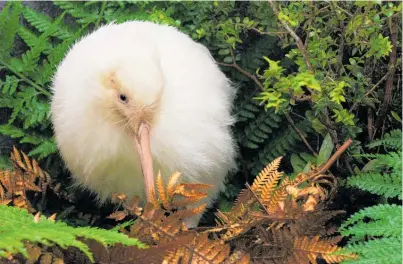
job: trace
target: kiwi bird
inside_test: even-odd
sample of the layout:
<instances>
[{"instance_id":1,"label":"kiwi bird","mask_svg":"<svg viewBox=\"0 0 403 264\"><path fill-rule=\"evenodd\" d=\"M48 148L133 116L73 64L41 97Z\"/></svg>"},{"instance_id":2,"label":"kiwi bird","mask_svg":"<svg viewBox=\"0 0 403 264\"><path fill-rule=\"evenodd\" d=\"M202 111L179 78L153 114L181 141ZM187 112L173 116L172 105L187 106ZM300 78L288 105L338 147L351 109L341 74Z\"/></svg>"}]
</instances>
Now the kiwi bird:
<instances>
[{"instance_id":1,"label":"kiwi bird","mask_svg":"<svg viewBox=\"0 0 403 264\"><path fill-rule=\"evenodd\" d=\"M235 122L230 113L235 92L230 82L220 70L206 47L194 41L190 37L173 27L149 22L132 21L119 24L110 24L103 26L76 42L67 53L58 67L53 80L52 91L51 113L54 132L59 151L65 163L79 186L83 186L96 194L101 203L114 193L124 193L129 196L136 195L145 198L154 189L154 172L159 169L166 178L175 171L182 172L184 182L210 184L214 186L209 193L208 201L209 205L224 187L224 180L228 172L235 168L236 149L231 132L231 125ZM196 218L190 225L195 225L200 219Z\"/></svg>"}]
</instances>

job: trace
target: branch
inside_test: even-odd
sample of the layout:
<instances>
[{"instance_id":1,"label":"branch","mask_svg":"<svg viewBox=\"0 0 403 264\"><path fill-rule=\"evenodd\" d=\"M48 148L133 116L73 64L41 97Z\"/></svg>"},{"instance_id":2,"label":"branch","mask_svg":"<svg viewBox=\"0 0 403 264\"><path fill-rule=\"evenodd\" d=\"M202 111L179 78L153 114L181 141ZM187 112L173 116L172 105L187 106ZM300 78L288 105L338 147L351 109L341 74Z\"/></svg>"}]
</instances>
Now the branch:
<instances>
[{"instance_id":1,"label":"branch","mask_svg":"<svg viewBox=\"0 0 403 264\"><path fill-rule=\"evenodd\" d=\"M256 28L252 28L250 29L256 32L261 35L275 35L288 34L288 32L286 31L276 31L272 32L262 31Z\"/></svg>"},{"instance_id":2,"label":"branch","mask_svg":"<svg viewBox=\"0 0 403 264\"><path fill-rule=\"evenodd\" d=\"M308 53L302 41L296 33L289 27L287 23L282 20L279 19L279 20L282 25L289 33L295 40L299 50L301 51L303 58L308 69L313 72L313 70L312 66L309 61L308 54ZM274 4L273 0L268 0L268 1L272 8L274 13L278 19L279 13L279 12L276 5Z\"/></svg>"},{"instance_id":3,"label":"branch","mask_svg":"<svg viewBox=\"0 0 403 264\"><path fill-rule=\"evenodd\" d=\"M341 154L345 152L350 145L351 145L353 141L349 138L342 146L338 148L338 149L331 157L319 170L316 174L315 176L325 173L333 164L341 155Z\"/></svg>"},{"instance_id":4,"label":"branch","mask_svg":"<svg viewBox=\"0 0 403 264\"><path fill-rule=\"evenodd\" d=\"M390 32L391 34L392 50L390 54L389 66L391 69L391 71L385 85L385 91L383 101L380 107L379 116L378 114L377 120L375 124L375 131L380 127L389 109L389 106L392 99L392 93L394 77L395 68L394 65L396 64L397 56L397 45L398 47L397 38L397 23L393 23L393 21L391 18L389 21Z\"/></svg>"},{"instance_id":5,"label":"branch","mask_svg":"<svg viewBox=\"0 0 403 264\"><path fill-rule=\"evenodd\" d=\"M338 148L338 149L323 166L320 167L318 171L303 181L301 181L295 184L295 186L301 185L303 183L315 178L320 175L325 173L341 155L343 153L347 150L347 148L352 144L352 140L350 137L342 146Z\"/></svg>"},{"instance_id":6,"label":"branch","mask_svg":"<svg viewBox=\"0 0 403 264\"><path fill-rule=\"evenodd\" d=\"M233 59L234 62L231 64L224 63L220 62L217 62L218 65L229 67L232 67L236 69L250 79L254 81L256 85L260 88L261 91L264 91L264 87L260 81L259 81L255 75L251 74L245 70L241 68L238 64L235 63L235 60Z\"/></svg>"},{"instance_id":7,"label":"branch","mask_svg":"<svg viewBox=\"0 0 403 264\"><path fill-rule=\"evenodd\" d=\"M371 87L371 89L366 92L363 97L364 98L368 96L384 81L387 77L391 75L392 71L393 73L397 65L393 65L390 69L375 85ZM358 106L359 102L357 100L350 109L349 111L350 113L355 110ZM392 78L393 80L393 76L392 74ZM361 100L362 102L362 99Z\"/></svg>"}]
</instances>

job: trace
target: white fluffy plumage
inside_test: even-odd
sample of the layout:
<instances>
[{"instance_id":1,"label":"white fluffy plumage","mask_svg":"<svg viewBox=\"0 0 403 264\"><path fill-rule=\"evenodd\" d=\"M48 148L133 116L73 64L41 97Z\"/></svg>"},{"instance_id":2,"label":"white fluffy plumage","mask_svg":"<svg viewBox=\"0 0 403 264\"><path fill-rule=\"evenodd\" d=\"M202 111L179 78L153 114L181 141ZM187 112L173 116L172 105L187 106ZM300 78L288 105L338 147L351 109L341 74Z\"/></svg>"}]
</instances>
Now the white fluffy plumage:
<instances>
[{"instance_id":1,"label":"white fluffy plumage","mask_svg":"<svg viewBox=\"0 0 403 264\"><path fill-rule=\"evenodd\" d=\"M133 127L140 122L136 115L140 115L150 124L150 142L154 171L160 170L165 179L174 171L182 172L184 182L198 182L215 185L209 194L210 201L216 197L229 170L234 169L236 151L230 129L234 121L230 113L235 91L229 81L220 70L207 49L173 27L146 22L133 21L120 24L110 24L102 27L77 42L70 50L58 68L53 84L53 96L51 106L52 118L57 144L64 161L78 183L95 192L102 202L115 192L145 197L144 184L139 156L126 127ZM151 105L157 106L145 114L141 111Z\"/></svg>"}]
</instances>

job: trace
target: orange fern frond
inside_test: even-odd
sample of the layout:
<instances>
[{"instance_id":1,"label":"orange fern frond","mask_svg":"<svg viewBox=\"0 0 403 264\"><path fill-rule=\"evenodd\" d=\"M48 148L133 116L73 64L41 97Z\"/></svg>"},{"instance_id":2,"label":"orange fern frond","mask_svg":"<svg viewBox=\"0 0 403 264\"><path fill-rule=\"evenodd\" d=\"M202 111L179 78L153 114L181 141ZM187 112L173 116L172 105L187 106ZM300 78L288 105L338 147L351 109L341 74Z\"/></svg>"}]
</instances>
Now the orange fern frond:
<instances>
[{"instance_id":1,"label":"orange fern frond","mask_svg":"<svg viewBox=\"0 0 403 264\"><path fill-rule=\"evenodd\" d=\"M188 198L193 197L199 197L199 199L202 199L208 196L207 192L206 192L202 190L198 191L200 189L196 188L190 188L188 187L189 185L180 184L176 189L174 192L175 195L180 195ZM203 188L204 190L204 187Z\"/></svg>"},{"instance_id":2,"label":"orange fern frond","mask_svg":"<svg viewBox=\"0 0 403 264\"><path fill-rule=\"evenodd\" d=\"M22 160L21 156L19 152L16 148L17 147L13 146L13 150L11 154L11 158L14 162L18 164L19 167L26 170L27 169L25 165L22 161Z\"/></svg>"},{"instance_id":3,"label":"orange fern frond","mask_svg":"<svg viewBox=\"0 0 403 264\"><path fill-rule=\"evenodd\" d=\"M337 263L343 260L354 258L354 255L335 255L333 254L341 249L336 244L340 241L340 237L336 237L331 239L322 239L318 236L310 237L304 236L302 237L296 237L294 241L294 256L298 263L310 263L305 260L308 260L312 263L316 263L316 259L319 258L326 260L329 263Z\"/></svg>"},{"instance_id":4,"label":"orange fern frond","mask_svg":"<svg viewBox=\"0 0 403 264\"><path fill-rule=\"evenodd\" d=\"M175 215L179 216L182 219L189 218L193 216L197 215L203 212L205 209L207 205L208 204L202 204L202 205L192 208L186 208L186 209L175 212Z\"/></svg>"},{"instance_id":5,"label":"orange fern frond","mask_svg":"<svg viewBox=\"0 0 403 264\"><path fill-rule=\"evenodd\" d=\"M260 193L263 186L268 180L272 175L273 172L277 172L277 170L280 164L282 157L278 157L264 168L259 174L256 178L251 187L251 190L255 192L256 193Z\"/></svg>"},{"instance_id":6,"label":"orange fern frond","mask_svg":"<svg viewBox=\"0 0 403 264\"><path fill-rule=\"evenodd\" d=\"M159 170L157 177L156 182L158 193L159 198L162 203L165 209L170 210L170 204L166 195L164 184L160 171Z\"/></svg>"},{"instance_id":7,"label":"orange fern frond","mask_svg":"<svg viewBox=\"0 0 403 264\"><path fill-rule=\"evenodd\" d=\"M192 197L183 197L174 199L171 204L172 204L173 207L178 208L186 207L199 201L200 201L201 198L205 198L204 197L194 196Z\"/></svg>"},{"instance_id":8,"label":"orange fern frond","mask_svg":"<svg viewBox=\"0 0 403 264\"><path fill-rule=\"evenodd\" d=\"M174 195L175 188L179 179L181 175L182 174L178 172L174 172L170 177L167 186L167 196L169 197L173 197Z\"/></svg>"},{"instance_id":9,"label":"orange fern frond","mask_svg":"<svg viewBox=\"0 0 403 264\"><path fill-rule=\"evenodd\" d=\"M279 181L283 174L284 173L276 172L278 171L273 171L266 179L266 181L262 187L261 188L260 196L258 192L257 194L263 203L267 203L271 200L270 199L274 194L274 189L276 188Z\"/></svg>"}]
</instances>

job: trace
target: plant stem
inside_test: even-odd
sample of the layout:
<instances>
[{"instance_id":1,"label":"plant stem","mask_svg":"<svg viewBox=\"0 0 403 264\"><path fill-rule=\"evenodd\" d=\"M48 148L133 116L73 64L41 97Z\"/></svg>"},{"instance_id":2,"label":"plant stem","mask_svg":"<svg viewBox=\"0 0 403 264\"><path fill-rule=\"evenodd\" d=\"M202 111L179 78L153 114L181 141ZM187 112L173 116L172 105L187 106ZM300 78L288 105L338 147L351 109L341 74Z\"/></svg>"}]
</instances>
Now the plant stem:
<instances>
[{"instance_id":1,"label":"plant stem","mask_svg":"<svg viewBox=\"0 0 403 264\"><path fill-rule=\"evenodd\" d=\"M1 60L0 59L0 64L2 64L15 75L25 82L27 83L38 90L40 92L45 95L49 97L51 97L51 93L49 92L45 89L20 73L13 69L10 65L5 62Z\"/></svg>"},{"instance_id":2,"label":"plant stem","mask_svg":"<svg viewBox=\"0 0 403 264\"><path fill-rule=\"evenodd\" d=\"M332 165L341 155L342 153L346 151L348 147L352 144L352 139L349 138L331 157L319 170L316 174L317 175L325 173Z\"/></svg>"},{"instance_id":3,"label":"plant stem","mask_svg":"<svg viewBox=\"0 0 403 264\"><path fill-rule=\"evenodd\" d=\"M371 89L366 92L364 96L365 97L369 96L389 75L391 75L392 72L394 72L396 66L392 66L392 68L378 81L375 85L371 87ZM355 110L358 106L358 102L355 102L352 107L351 107L349 111L350 113ZM393 79L393 76L392 77Z\"/></svg>"},{"instance_id":4,"label":"plant stem","mask_svg":"<svg viewBox=\"0 0 403 264\"><path fill-rule=\"evenodd\" d=\"M251 187L247 182L246 185L247 188L251 193L255 199L259 204L265 211L268 214L266 215L270 215L270 213L266 207L267 206L264 206L262 202L256 194L251 188Z\"/></svg>"},{"instance_id":5,"label":"plant stem","mask_svg":"<svg viewBox=\"0 0 403 264\"><path fill-rule=\"evenodd\" d=\"M283 26L290 34L295 40L298 48L300 50L303 57L304 61L307 66L308 69L313 72L313 69L308 57L308 53L302 41L296 33L289 27L287 23L282 20L278 19ZM272 0L268 0L268 1L272 8L274 13L275 14L277 18L279 17L279 12L277 8L277 7Z\"/></svg>"},{"instance_id":6,"label":"plant stem","mask_svg":"<svg viewBox=\"0 0 403 264\"><path fill-rule=\"evenodd\" d=\"M391 35L392 51L391 49L390 55L389 66L390 72L386 81L384 95L382 105L381 103L379 113L377 119L375 123L375 133L381 126L383 122L384 124L384 119L388 112L390 104L392 100L392 93L394 78L396 59L397 61L397 52L398 42L397 25L396 21L391 18L389 20L389 27Z\"/></svg>"},{"instance_id":7,"label":"plant stem","mask_svg":"<svg viewBox=\"0 0 403 264\"><path fill-rule=\"evenodd\" d=\"M106 7L107 1L103 1L101 7L101 9L99 13L99 16L95 24L95 27L98 28L102 19L104 12Z\"/></svg>"},{"instance_id":8,"label":"plant stem","mask_svg":"<svg viewBox=\"0 0 403 264\"><path fill-rule=\"evenodd\" d=\"M256 85L260 88L261 91L264 91L264 87L259 81L255 75L251 74L240 67L238 64L234 63L230 64L219 62L216 63L219 65L228 67L232 67L236 69L250 79L254 81Z\"/></svg>"},{"instance_id":9,"label":"plant stem","mask_svg":"<svg viewBox=\"0 0 403 264\"><path fill-rule=\"evenodd\" d=\"M307 147L313 154L316 158L317 156L317 154L310 145L309 143L301 131L295 124L295 123L291 117L288 113L284 113L285 116L289 122L293 127L299 135L302 140Z\"/></svg>"}]
</instances>

